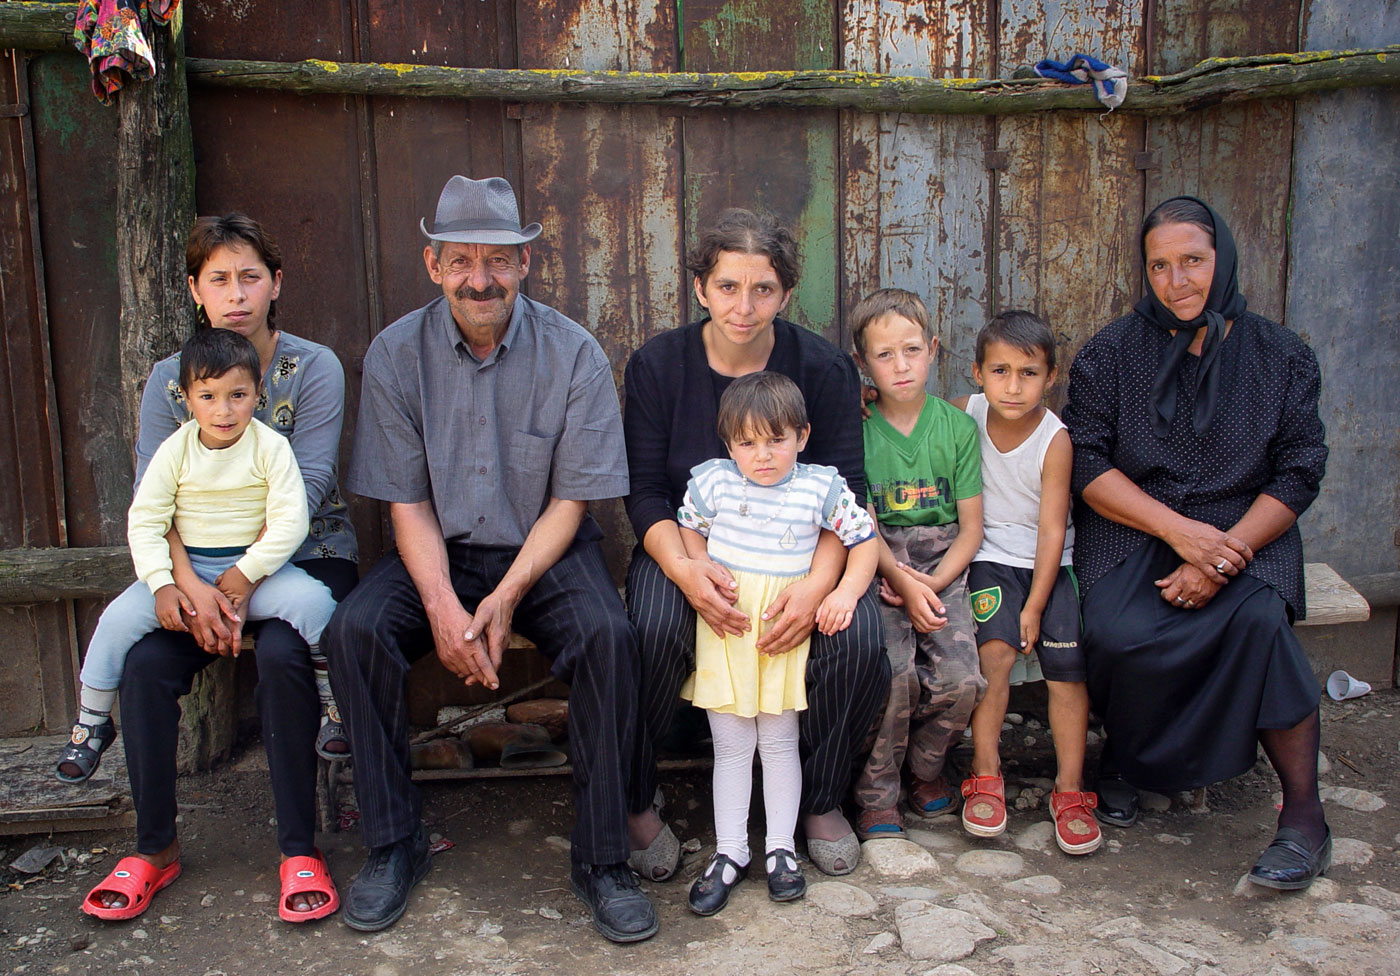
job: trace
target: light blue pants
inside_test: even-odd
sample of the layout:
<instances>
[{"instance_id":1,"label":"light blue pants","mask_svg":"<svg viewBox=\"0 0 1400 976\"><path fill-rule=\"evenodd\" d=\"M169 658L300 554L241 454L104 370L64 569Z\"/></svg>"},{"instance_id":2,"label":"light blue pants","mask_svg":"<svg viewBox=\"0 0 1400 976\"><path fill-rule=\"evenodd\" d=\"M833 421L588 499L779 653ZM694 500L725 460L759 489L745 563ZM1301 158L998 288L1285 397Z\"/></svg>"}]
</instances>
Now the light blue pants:
<instances>
[{"instance_id":1,"label":"light blue pants","mask_svg":"<svg viewBox=\"0 0 1400 976\"><path fill-rule=\"evenodd\" d=\"M111 602L103 612L87 650L80 676L83 685L102 690L116 689L119 685L126 657L132 645L150 632L162 629L155 612L154 596L146 583L138 580ZM336 606L333 596L325 585L291 563L286 563L276 572L267 577L254 589L242 614L244 622L277 618L291 624L310 646L317 643ZM222 572L236 563L241 554L211 556L193 550L188 556L198 577L210 583Z\"/></svg>"}]
</instances>

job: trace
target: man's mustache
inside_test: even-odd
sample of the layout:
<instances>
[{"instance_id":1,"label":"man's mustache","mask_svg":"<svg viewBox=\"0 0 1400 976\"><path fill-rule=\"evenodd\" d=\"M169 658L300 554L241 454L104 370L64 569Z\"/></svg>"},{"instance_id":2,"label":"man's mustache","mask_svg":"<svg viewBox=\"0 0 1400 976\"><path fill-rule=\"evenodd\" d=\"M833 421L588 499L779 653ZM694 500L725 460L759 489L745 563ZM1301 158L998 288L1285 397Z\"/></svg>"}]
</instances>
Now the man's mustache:
<instances>
[{"instance_id":1,"label":"man's mustache","mask_svg":"<svg viewBox=\"0 0 1400 976\"><path fill-rule=\"evenodd\" d=\"M479 292L464 283L455 293L455 298L476 301L484 301L492 299L506 299L505 289L498 285L493 285Z\"/></svg>"}]
</instances>

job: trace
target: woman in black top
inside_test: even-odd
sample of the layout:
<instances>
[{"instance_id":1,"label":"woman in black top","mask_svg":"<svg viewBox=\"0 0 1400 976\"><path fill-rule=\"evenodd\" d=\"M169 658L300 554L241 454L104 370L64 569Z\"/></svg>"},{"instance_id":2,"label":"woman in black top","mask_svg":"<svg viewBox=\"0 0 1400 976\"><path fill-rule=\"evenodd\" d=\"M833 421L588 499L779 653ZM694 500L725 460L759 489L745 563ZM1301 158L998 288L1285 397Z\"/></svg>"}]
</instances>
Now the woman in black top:
<instances>
[{"instance_id":1,"label":"woman in black top","mask_svg":"<svg viewBox=\"0 0 1400 976\"><path fill-rule=\"evenodd\" d=\"M779 318L798 279L798 259L793 237L770 217L731 209L705 230L687 263L706 319L655 337L634 353L626 367L624 421L631 489L625 504L638 540L627 581L629 612L638 631L642 660L640 718L629 798L634 867L653 881L669 878L679 863L679 843L655 810L655 744L671 727L682 682L694 667L696 615L717 632L742 633L751 623L733 607L725 570L706 559L687 559L675 518L693 465L728 454L716 430L718 397L735 377L767 369L789 375L803 392L813 430L799 461L835 466L859 498L865 494L858 376L851 358L814 333ZM845 874L856 867L860 846L840 810L867 734L890 682L877 608L870 593L860 601L850 628L830 638L812 630L816 607L841 576L845 555L838 539L824 532L809 576L789 587L770 609L760 644L774 654L791 648L812 634L807 676L809 709L800 716L803 763L802 815L811 859L827 874Z\"/></svg>"},{"instance_id":2,"label":"woman in black top","mask_svg":"<svg viewBox=\"0 0 1400 976\"><path fill-rule=\"evenodd\" d=\"M1074 444L1075 564L1083 588L1089 690L1107 731L1099 813L1104 821L1128 827L1137 817L1135 785L1163 791L1197 788L1247 771L1261 742L1281 780L1284 799L1277 836L1249 873L1253 882L1273 888L1303 888L1330 863L1331 842L1317 790L1318 686L1290 624L1304 613L1302 549L1296 519L1316 497L1327 454L1318 412L1319 372L1314 353L1292 332L1248 311L1236 283L1236 253L1228 226L1205 203L1180 196L1158 206L1143 223L1142 248L1149 293L1128 313L1090 339L1073 363L1065 418Z\"/></svg>"}]
</instances>

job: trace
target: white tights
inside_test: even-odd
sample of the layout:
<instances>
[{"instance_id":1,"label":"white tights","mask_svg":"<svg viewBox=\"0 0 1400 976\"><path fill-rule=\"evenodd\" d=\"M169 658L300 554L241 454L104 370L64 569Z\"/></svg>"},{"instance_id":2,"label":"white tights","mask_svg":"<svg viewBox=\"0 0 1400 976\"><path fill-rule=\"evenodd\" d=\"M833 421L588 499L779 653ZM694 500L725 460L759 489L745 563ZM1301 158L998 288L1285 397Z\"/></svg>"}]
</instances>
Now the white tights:
<instances>
[{"instance_id":1,"label":"white tights","mask_svg":"<svg viewBox=\"0 0 1400 976\"><path fill-rule=\"evenodd\" d=\"M776 715L762 713L752 718L712 711L708 713L714 747L713 786L717 851L742 866L750 862L747 825L752 787L752 759L756 745L761 758L766 826L765 852L777 849L795 850L794 836L801 791L801 768L798 745L798 716L795 710L788 710Z\"/></svg>"}]
</instances>

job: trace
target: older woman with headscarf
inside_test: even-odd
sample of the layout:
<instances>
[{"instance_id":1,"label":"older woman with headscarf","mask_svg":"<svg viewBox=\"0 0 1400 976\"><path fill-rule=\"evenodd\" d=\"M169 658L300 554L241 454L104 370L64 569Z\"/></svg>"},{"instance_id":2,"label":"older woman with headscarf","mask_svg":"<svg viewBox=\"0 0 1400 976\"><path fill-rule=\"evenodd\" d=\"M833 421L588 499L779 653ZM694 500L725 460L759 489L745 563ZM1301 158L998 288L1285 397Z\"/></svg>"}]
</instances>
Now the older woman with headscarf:
<instances>
[{"instance_id":1,"label":"older woman with headscarf","mask_svg":"<svg viewBox=\"0 0 1400 976\"><path fill-rule=\"evenodd\" d=\"M1107 732L1097 811L1103 821L1127 827L1137 819L1137 786L1166 792L1196 788L1247 772L1261 743L1283 786L1277 834L1248 874L1254 884L1283 889L1304 888L1329 866L1332 845L1318 793L1319 688L1290 625L1304 610L1302 545L1296 520L1317 495L1327 455L1318 409L1319 372L1314 353L1296 334L1249 311L1237 286L1235 245L1227 225L1209 206L1192 197L1176 197L1156 207L1143 224L1141 243L1148 293L1130 313L1106 326L1085 345L1073 363L1065 417L1074 445L1075 565L1083 590L1089 692Z\"/></svg>"}]
</instances>

